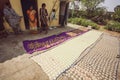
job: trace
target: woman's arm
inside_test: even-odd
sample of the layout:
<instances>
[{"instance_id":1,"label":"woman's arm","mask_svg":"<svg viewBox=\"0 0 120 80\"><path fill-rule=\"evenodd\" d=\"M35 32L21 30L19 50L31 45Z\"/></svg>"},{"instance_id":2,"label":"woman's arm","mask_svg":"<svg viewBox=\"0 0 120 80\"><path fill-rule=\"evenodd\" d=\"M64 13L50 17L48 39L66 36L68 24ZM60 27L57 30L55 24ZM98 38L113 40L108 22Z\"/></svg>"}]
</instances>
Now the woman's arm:
<instances>
[{"instance_id":1,"label":"woman's arm","mask_svg":"<svg viewBox=\"0 0 120 80\"><path fill-rule=\"evenodd\" d=\"M45 14L46 12L45 16L49 16L48 15L47 9L45 9Z\"/></svg>"},{"instance_id":2,"label":"woman's arm","mask_svg":"<svg viewBox=\"0 0 120 80\"><path fill-rule=\"evenodd\" d=\"M40 19L43 19L41 7L40 10Z\"/></svg>"}]
</instances>

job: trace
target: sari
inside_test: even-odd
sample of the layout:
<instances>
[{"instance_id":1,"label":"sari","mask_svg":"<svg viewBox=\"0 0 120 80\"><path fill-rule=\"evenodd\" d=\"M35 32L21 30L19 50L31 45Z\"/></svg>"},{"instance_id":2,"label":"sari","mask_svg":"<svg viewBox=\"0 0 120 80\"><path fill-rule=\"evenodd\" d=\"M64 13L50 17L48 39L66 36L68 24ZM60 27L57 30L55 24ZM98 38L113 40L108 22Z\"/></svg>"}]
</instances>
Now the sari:
<instances>
[{"instance_id":1,"label":"sari","mask_svg":"<svg viewBox=\"0 0 120 80\"><path fill-rule=\"evenodd\" d=\"M29 18L29 22L30 30L37 30L37 24L36 11L34 10L27 10L28 18Z\"/></svg>"}]
</instances>

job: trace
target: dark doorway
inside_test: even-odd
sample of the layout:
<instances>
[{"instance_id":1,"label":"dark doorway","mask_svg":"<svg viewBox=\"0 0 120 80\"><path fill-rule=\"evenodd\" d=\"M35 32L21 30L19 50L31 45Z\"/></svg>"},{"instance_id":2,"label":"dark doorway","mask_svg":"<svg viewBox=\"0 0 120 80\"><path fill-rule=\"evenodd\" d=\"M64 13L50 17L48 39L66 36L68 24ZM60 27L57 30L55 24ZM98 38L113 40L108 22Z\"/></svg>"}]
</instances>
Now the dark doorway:
<instances>
[{"instance_id":1,"label":"dark doorway","mask_svg":"<svg viewBox=\"0 0 120 80\"><path fill-rule=\"evenodd\" d=\"M59 23L61 26L65 26L67 23L68 11L69 3L65 1L61 1L60 4L60 9L59 13L60 11L59 15L60 13L59 19Z\"/></svg>"},{"instance_id":2,"label":"dark doorway","mask_svg":"<svg viewBox=\"0 0 120 80\"><path fill-rule=\"evenodd\" d=\"M27 10L31 7L29 6L33 6L33 10L34 8L37 13L36 17L37 19L37 28L39 25L38 21L39 23L38 18L38 13L37 0L21 0L21 3L23 12L24 18L26 29L30 29L29 23L29 19L27 14Z\"/></svg>"},{"instance_id":3,"label":"dark doorway","mask_svg":"<svg viewBox=\"0 0 120 80\"><path fill-rule=\"evenodd\" d=\"M69 14L68 13L69 7L69 3L66 3L65 12L64 19L65 17L64 22L65 20L65 25L67 25L68 16Z\"/></svg>"}]
</instances>

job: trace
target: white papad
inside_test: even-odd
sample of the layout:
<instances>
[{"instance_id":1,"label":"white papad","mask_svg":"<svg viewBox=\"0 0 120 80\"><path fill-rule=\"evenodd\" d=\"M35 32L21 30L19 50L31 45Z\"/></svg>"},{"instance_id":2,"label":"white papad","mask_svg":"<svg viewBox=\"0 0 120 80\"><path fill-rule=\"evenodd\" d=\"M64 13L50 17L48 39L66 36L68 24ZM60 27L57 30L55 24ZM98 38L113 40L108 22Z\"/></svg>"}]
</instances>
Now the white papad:
<instances>
[{"instance_id":1,"label":"white papad","mask_svg":"<svg viewBox=\"0 0 120 80\"><path fill-rule=\"evenodd\" d=\"M92 30L84 34L79 36L67 41L60 45L44 53L38 55L31 58L32 59L41 66L44 71L48 76L50 80L55 80L58 76L72 65L77 59L84 50L91 45L101 36L102 32L94 31L96 30Z\"/></svg>"}]
</instances>

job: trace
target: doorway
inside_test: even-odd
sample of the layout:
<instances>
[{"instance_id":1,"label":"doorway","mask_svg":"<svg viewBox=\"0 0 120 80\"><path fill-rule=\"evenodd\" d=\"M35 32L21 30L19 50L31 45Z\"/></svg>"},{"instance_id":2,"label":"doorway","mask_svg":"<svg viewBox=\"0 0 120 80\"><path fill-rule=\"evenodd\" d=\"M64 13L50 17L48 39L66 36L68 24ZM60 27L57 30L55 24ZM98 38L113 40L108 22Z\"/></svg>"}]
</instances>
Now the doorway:
<instances>
[{"instance_id":1,"label":"doorway","mask_svg":"<svg viewBox=\"0 0 120 80\"><path fill-rule=\"evenodd\" d=\"M60 3L60 9L59 13L60 11L59 15L60 13L59 18L59 23L62 27L63 26L67 25L68 11L69 3L70 2L62 1Z\"/></svg>"},{"instance_id":2,"label":"doorway","mask_svg":"<svg viewBox=\"0 0 120 80\"><path fill-rule=\"evenodd\" d=\"M29 19L27 13L27 11L30 7L31 5L36 12L36 16L35 16L37 19L37 27L38 29L39 25L38 21L39 23L38 18L38 13L37 0L21 0L21 2L23 13L25 23L26 29L30 29L29 23Z\"/></svg>"}]
</instances>

